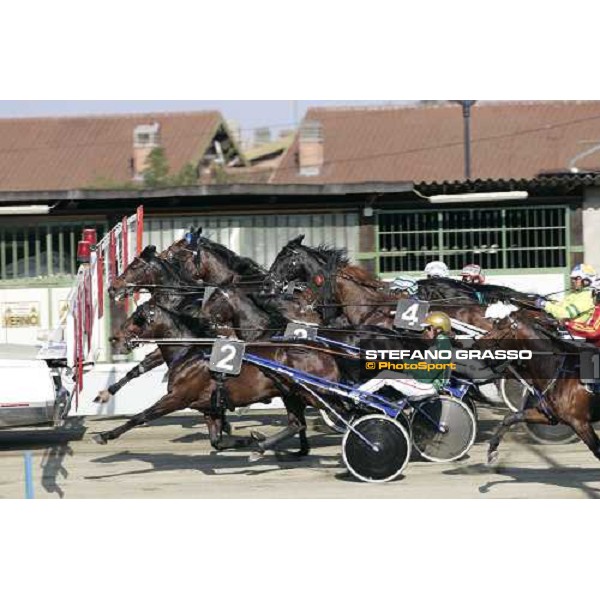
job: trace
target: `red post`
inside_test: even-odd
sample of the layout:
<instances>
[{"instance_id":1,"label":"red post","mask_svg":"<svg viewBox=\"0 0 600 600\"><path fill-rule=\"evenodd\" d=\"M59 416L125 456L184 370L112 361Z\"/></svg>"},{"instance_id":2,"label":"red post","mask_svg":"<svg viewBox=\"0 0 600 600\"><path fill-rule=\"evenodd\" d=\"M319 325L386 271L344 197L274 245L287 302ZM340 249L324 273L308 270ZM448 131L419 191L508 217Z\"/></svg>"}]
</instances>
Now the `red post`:
<instances>
[{"instance_id":1,"label":"red post","mask_svg":"<svg viewBox=\"0 0 600 600\"><path fill-rule=\"evenodd\" d=\"M141 253L143 248L143 240L144 218L144 209L143 204L137 208L137 215L136 246L136 254L138 257Z\"/></svg>"},{"instance_id":2,"label":"red post","mask_svg":"<svg viewBox=\"0 0 600 600\"><path fill-rule=\"evenodd\" d=\"M116 264L116 240L114 230L111 230L109 236L109 284L112 284L116 276L117 271Z\"/></svg>"},{"instance_id":3,"label":"red post","mask_svg":"<svg viewBox=\"0 0 600 600\"><path fill-rule=\"evenodd\" d=\"M77 341L78 351L77 369L76 380L77 391L76 398L76 411L78 408L78 397L83 388L83 362L84 358L83 347L83 308L84 300L82 287L80 284L78 291L78 324L77 333L78 343Z\"/></svg>"},{"instance_id":4,"label":"red post","mask_svg":"<svg viewBox=\"0 0 600 600\"><path fill-rule=\"evenodd\" d=\"M127 217L123 217L122 222L122 256L121 254L122 262L122 272L124 272L127 267L129 263L129 247L128 228ZM129 308L128 295L124 299L124 307L127 315Z\"/></svg>"},{"instance_id":5,"label":"red post","mask_svg":"<svg viewBox=\"0 0 600 600\"><path fill-rule=\"evenodd\" d=\"M79 318L78 295L77 293L77 298L73 313L73 321L74 325L73 332L74 339L73 356L74 381L75 383L75 400L76 408L78 407L79 387L78 375L79 371L78 364L79 366Z\"/></svg>"},{"instance_id":6,"label":"red post","mask_svg":"<svg viewBox=\"0 0 600 600\"><path fill-rule=\"evenodd\" d=\"M84 276L85 313L85 331L87 339L87 349L89 354L91 349L94 319L93 308L92 285L91 271L89 267Z\"/></svg>"},{"instance_id":7,"label":"red post","mask_svg":"<svg viewBox=\"0 0 600 600\"><path fill-rule=\"evenodd\" d=\"M98 296L97 311L98 319L103 318L104 300L104 257L102 251L103 250L99 250L97 257L97 292Z\"/></svg>"}]
</instances>

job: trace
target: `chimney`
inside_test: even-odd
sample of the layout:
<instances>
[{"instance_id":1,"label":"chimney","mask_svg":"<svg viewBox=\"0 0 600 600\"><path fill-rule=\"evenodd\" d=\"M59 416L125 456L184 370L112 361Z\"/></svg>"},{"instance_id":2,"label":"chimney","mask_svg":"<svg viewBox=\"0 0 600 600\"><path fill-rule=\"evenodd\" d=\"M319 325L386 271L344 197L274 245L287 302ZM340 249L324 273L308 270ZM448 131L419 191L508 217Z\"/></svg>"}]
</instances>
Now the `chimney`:
<instances>
[{"instance_id":1,"label":"chimney","mask_svg":"<svg viewBox=\"0 0 600 600\"><path fill-rule=\"evenodd\" d=\"M143 181L143 172L147 166L146 162L149 155L153 149L160 146L160 124L156 123L138 125L134 128L133 135L133 155L132 168L134 181Z\"/></svg>"},{"instance_id":2,"label":"chimney","mask_svg":"<svg viewBox=\"0 0 600 600\"><path fill-rule=\"evenodd\" d=\"M309 176L314 176L320 173L324 158L323 138L322 127L319 121L305 121L300 125L299 140L299 169L300 175Z\"/></svg>"},{"instance_id":3,"label":"chimney","mask_svg":"<svg viewBox=\"0 0 600 600\"><path fill-rule=\"evenodd\" d=\"M271 132L270 128L266 127L257 128L254 132L254 146L258 146L272 142L271 141Z\"/></svg>"}]
</instances>

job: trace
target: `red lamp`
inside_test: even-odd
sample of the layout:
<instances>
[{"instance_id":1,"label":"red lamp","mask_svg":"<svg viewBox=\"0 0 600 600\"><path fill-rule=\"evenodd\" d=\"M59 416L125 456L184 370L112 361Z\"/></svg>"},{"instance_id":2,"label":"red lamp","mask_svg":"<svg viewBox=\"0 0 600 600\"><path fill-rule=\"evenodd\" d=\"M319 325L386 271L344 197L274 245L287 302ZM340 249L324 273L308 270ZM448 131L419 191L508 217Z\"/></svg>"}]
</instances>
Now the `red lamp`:
<instances>
[{"instance_id":1,"label":"red lamp","mask_svg":"<svg viewBox=\"0 0 600 600\"><path fill-rule=\"evenodd\" d=\"M77 258L79 262L87 263L90 262L91 252L91 246L90 241L82 240L78 242L77 253Z\"/></svg>"},{"instance_id":2,"label":"red lamp","mask_svg":"<svg viewBox=\"0 0 600 600\"><path fill-rule=\"evenodd\" d=\"M87 228L89 229L84 229L82 233L82 240L85 241L89 242L91 246L95 246L97 243L97 232L95 229Z\"/></svg>"}]
</instances>

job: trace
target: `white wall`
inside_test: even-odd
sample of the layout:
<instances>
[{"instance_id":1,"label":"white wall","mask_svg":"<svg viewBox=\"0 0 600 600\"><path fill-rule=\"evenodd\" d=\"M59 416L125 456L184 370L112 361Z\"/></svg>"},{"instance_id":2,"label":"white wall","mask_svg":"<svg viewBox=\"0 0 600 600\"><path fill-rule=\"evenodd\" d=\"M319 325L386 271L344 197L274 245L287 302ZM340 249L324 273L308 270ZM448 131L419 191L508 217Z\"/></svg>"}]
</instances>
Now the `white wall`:
<instances>
[{"instance_id":1,"label":"white wall","mask_svg":"<svg viewBox=\"0 0 600 600\"><path fill-rule=\"evenodd\" d=\"M35 344L41 336L43 337L48 330L58 326L60 317L61 301L65 301L71 288L0 288L0 343ZM11 309L14 314L22 311L29 313L32 307L36 308L39 318L38 326L14 327L6 327L4 320L7 309Z\"/></svg>"},{"instance_id":2,"label":"white wall","mask_svg":"<svg viewBox=\"0 0 600 600\"><path fill-rule=\"evenodd\" d=\"M502 275L486 277L486 283L507 286L522 292L529 293L537 293L542 295L553 294L558 291L553 298L559 298L564 295L565 285L565 279L563 274L550 274L528 275L522 274L520 275Z\"/></svg>"}]
</instances>

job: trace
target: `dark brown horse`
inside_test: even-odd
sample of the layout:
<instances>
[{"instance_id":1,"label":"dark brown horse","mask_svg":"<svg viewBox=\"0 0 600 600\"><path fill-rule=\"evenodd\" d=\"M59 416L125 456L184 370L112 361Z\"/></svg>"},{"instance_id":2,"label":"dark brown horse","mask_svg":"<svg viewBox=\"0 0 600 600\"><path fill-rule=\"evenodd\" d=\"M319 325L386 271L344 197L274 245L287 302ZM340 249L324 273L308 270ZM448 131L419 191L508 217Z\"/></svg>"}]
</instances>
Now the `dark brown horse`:
<instances>
[{"instance_id":1,"label":"dark brown horse","mask_svg":"<svg viewBox=\"0 0 600 600\"><path fill-rule=\"evenodd\" d=\"M365 269L356 265L351 265L344 251L323 246L313 248L302 244L304 236L300 236L287 243L279 253L271 267L264 287L272 292L280 292L292 282L300 282L307 287L306 294L318 299L315 305L338 307L352 325L376 325L382 327L393 328L393 313L399 296L390 291L387 283L373 276ZM471 286L452 279L431 279L419 281L418 299L430 301L431 310L446 312L449 316L486 331L490 331L491 323L485 316L488 301L509 300L514 299L523 310L532 310L539 315L539 311L528 305L531 296L499 286Z\"/></svg>"},{"instance_id":2,"label":"dark brown horse","mask_svg":"<svg viewBox=\"0 0 600 600\"><path fill-rule=\"evenodd\" d=\"M218 450L224 447L220 434L219 423L223 411L215 409L215 397L218 385L208 368L206 351L207 347L160 344L160 350L169 369L168 393L151 407L111 431L96 434L94 438L98 443L104 443L117 437L136 426L185 408L193 408L207 414L211 442ZM260 442L259 447L261 451L270 449L283 440L298 433L300 437L300 456L309 452L304 411L306 404L314 404L314 398L292 382L249 364L244 364L239 376L226 379L222 387L228 408L241 407L260 402L268 402L275 397L282 397L288 413L288 425L283 431ZM215 338L217 334L207 319L193 318L168 310L151 300L138 308L128 320L117 341L127 349L134 338L203 337ZM323 353L297 348L260 347L251 350L255 354L336 382L340 376L334 358ZM247 445L249 440L233 439L233 446Z\"/></svg>"},{"instance_id":3,"label":"dark brown horse","mask_svg":"<svg viewBox=\"0 0 600 600\"><path fill-rule=\"evenodd\" d=\"M247 281L261 283L264 278L264 270L251 260L236 255L223 246L206 239L196 233L196 237L180 240L159 254L154 246L148 246L126 269L123 274L115 279L109 289L109 294L113 300L132 292L135 286L150 290L153 296L164 306L173 306L186 298L203 297L205 285L230 285L234 282ZM318 313L310 308L309 302L298 293L291 297L271 299L257 295L249 295L255 305L269 309L269 305L284 313L287 318L316 323L321 322ZM107 389L100 391L94 401L105 403L129 382L163 363L161 351L157 350L148 355L122 378ZM204 314L210 316L219 327L219 334L228 335L232 331L226 327L241 316L233 314L224 315L219 306L223 306L220 292L216 290L204 305ZM242 339L252 339L253 333L249 331L236 333Z\"/></svg>"},{"instance_id":4,"label":"dark brown horse","mask_svg":"<svg viewBox=\"0 0 600 600\"><path fill-rule=\"evenodd\" d=\"M570 426L596 457L600 459L600 442L592 426L593 422L600 420L600 398L588 390L580 381L580 355L582 347L569 341L558 338L552 329L545 328L541 322L525 315L513 314L495 323L493 329L478 341L488 349L491 343L500 346L504 343L513 348L519 347L519 341L523 348L532 350L534 354L532 360L525 360L512 367L537 390L538 402L531 407L508 415L491 438L488 451L488 460L491 462L497 458L499 445L505 433L514 425L521 422L544 424L563 423Z\"/></svg>"}]
</instances>

